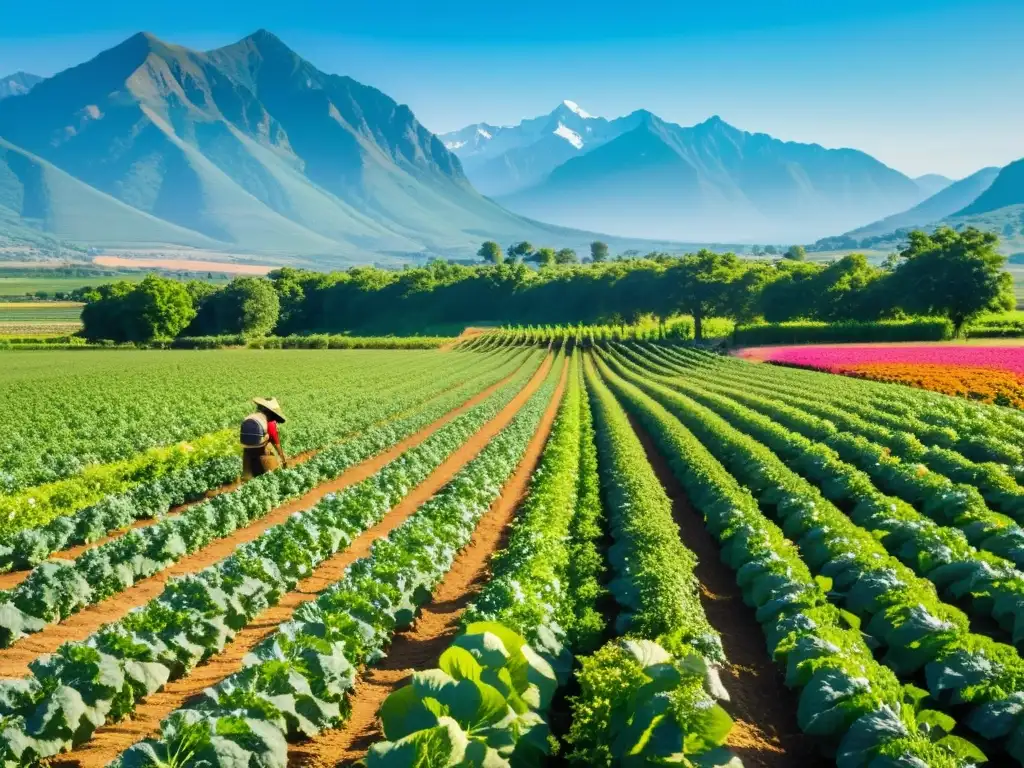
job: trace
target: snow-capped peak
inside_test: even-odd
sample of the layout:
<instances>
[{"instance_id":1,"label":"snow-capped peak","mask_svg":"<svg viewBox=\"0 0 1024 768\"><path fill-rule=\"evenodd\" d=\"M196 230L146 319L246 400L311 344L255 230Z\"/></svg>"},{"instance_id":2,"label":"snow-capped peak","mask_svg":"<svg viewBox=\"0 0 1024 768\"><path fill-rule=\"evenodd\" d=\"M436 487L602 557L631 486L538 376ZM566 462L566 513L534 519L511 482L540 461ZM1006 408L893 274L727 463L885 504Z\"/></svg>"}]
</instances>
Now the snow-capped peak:
<instances>
[{"instance_id":1,"label":"snow-capped peak","mask_svg":"<svg viewBox=\"0 0 1024 768\"><path fill-rule=\"evenodd\" d=\"M488 132L480 128L477 129L477 134L487 139L491 139L492 135Z\"/></svg>"},{"instance_id":2,"label":"snow-capped peak","mask_svg":"<svg viewBox=\"0 0 1024 768\"><path fill-rule=\"evenodd\" d=\"M554 134L563 138L578 149L582 149L583 145L583 141L579 134L559 122L554 132Z\"/></svg>"},{"instance_id":3,"label":"snow-capped peak","mask_svg":"<svg viewBox=\"0 0 1024 768\"><path fill-rule=\"evenodd\" d=\"M576 103L570 100L564 100L563 105L580 117L586 119L593 117L586 112Z\"/></svg>"},{"instance_id":4,"label":"snow-capped peak","mask_svg":"<svg viewBox=\"0 0 1024 768\"><path fill-rule=\"evenodd\" d=\"M445 146L449 151L453 151L465 146L467 142L463 141L453 141L449 142L445 142Z\"/></svg>"}]
</instances>

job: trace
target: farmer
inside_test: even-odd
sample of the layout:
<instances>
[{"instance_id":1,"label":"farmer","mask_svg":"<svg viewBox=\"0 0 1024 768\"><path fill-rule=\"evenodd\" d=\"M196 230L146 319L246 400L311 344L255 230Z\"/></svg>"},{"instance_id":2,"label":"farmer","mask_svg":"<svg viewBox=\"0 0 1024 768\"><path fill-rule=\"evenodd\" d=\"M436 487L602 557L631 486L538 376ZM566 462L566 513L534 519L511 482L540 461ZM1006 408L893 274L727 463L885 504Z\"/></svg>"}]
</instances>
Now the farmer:
<instances>
[{"instance_id":1,"label":"farmer","mask_svg":"<svg viewBox=\"0 0 1024 768\"><path fill-rule=\"evenodd\" d=\"M286 422L281 407L276 398L255 398L253 401L257 407L257 411L247 416L241 423L240 438L243 449L243 481L278 468L278 458L287 469L287 459L282 449L277 426ZM272 446L277 456L271 450Z\"/></svg>"}]
</instances>

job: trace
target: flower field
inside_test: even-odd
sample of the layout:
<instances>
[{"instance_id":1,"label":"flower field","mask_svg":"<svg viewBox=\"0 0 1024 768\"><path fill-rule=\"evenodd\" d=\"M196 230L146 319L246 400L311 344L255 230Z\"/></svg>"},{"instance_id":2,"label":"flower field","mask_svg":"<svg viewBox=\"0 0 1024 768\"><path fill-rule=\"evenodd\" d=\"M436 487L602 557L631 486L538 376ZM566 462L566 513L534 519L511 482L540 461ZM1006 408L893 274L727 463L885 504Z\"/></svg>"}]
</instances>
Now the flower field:
<instances>
[{"instance_id":1,"label":"flower field","mask_svg":"<svg viewBox=\"0 0 1024 768\"><path fill-rule=\"evenodd\" d=\"M961 397L1018 408L1024 407L1024 347L1018 346L933 345L856 345L771 347L743 350L741 357L837 373L885 382L903 384Z\"/></svg>"},{"instance_id":2,"label":"flower field","mask_svg":"<svg viewBox=\"0 0 1024 768\"><path fill-rule=\"evenodd\" d=\"M1024 764L1024 418L1016 409L797 367L757 365L651 338L591 337L574 329L542 340L486 331L453 351L14 352L0 378L0 393L17 405L6 433L0 531L0 759L4 767L46 765L133 768L283 768L301 766L720 766L724 768L959 768ZM239 485L234 427L253 393L280 397L289 418L281 433L291 464Z\"/></svg>"}]
</instances>

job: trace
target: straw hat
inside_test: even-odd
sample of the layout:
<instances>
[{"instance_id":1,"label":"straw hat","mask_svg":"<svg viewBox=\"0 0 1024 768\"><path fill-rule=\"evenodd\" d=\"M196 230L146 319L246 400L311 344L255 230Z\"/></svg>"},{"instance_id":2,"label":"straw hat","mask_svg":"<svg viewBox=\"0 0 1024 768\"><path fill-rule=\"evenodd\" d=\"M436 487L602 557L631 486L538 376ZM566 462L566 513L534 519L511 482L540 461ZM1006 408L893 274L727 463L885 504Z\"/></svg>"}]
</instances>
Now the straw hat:
<instances>
[{"instance_id":1,"label":"straw hat","mask_svg":"<svg viewBox=\"0 0 1024 768\"><path fill-rule=\"evenodd\" d=\"M281 407L276 398L261 398L257 397L252 400L259 407L271 413L276 416L280 423L284 423L286 420L282 412Z\"/></svg>"}]
</instances>

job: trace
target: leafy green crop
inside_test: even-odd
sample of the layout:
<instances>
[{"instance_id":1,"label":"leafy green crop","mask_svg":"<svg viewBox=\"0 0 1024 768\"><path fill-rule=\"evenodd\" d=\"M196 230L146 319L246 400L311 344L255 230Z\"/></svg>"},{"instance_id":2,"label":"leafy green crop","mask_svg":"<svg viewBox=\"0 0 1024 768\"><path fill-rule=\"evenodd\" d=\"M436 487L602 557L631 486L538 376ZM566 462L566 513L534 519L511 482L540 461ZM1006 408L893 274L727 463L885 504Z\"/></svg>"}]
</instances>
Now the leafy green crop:
<instances>
[{"instance_id":1,"label":"leafy green crop","mask_svg":"<svg viewBox=\"0 0 1024 768\"><path fill-rule=\"evenodd\" d=\"M328 495L320 503L238 548L234 554L199 573L167 584L163 594L120 621L107 625L83 642L65 644L52 659L86 651L97 654L106 667L125 671L134 664L154 664L163 670L163 681L187 674L197 663L222 649L235 632L293 588L310 566L332 555L378 519L470 435L507 403L533 371L526 367L487 400L459 416L372 477L336 495ZM130 712L136 700L150 690L127 681L98 699L92 711L68 710L75 720L55 736L41 727L39 716L66 699L74 700L85 681L66 666L48 667L46 680L33 676L26 681L0 681L1 758L14 764L54 754L71 745L83 743L105 719L116 719ZM458 386L429 407L374 433L377 451L442 415L467 397L467 389ZM227 503L223 517L190 517L190 536L208 535L225 524L236 525L234 503ZM324 456L320 470L339 472L351 463L348 452L327 450L297 469L307 468ZM304 542L303 550L313 559L292 560L280 544L291 540ZM288 646L301 658L307 646L299 641ZM160 687L160 675L149 674L142 680ZM134 545L136 537L126 536L116 541ZM470 393L487 382L466 384ZM265 488L254 481L245 485L264 492ZM258 478L287 477L282 471ZM352 639L362 636L355 624ZM361 594L374 594L368 586ZM303 610L315 611L313 603Z\"/></svg>"},{"instance_id":2,"label":"leafy green crop","mask_svg":"<svg viewBox=\"0 0 1024 768\"><path fill-rule=\"evenodd\" d=\"M233 721L242 703L247 716L277 730L281 741L309 736L347 716L346 695L352 685L353 669L381 658L392 633L412 623L418 606L429 599L434 587L450 569L457 553L468 544L475 528L517 466L554 391L558 366L505 428L436 495L384 538L374 542L370 555L353 563L344 578L298 610L246 658L247 667L209 689L195 707L217 732L224 721ZM552 668L524 644L518 651L506 641L506 652L517 659L505 672L487 676L487 687L463 679L476 669L463 654L449 656L448 672L426 683L438 703L413 708L412 717L438 716L437 726L418 739L457 750L457 732L451 721L460 718L476 733L492 724L501 695L495 686L512 685L527 700L550 700L556 683ZM143 742L124 752L115 766L160 766L182 749L181 710L164 721L160 740ZM285 766L284 748L266 756L250 753L242 764ZM414 479L384 498L378 517L418 482ZM450 452L468 435L444 437ZM388 467L405 464L414 450ZM534 718L525 718L522 725L539 725ZM209 765L235 765L223 758ZM395 707L396 724L405 716Z\"/></svg>"},{"instance_id":3,"label":"leafy green crop","mask_svg":"<svg viewBox=\"0 0 1024 768\"><path fill-rule=\"evenodd\" d=\"M753 497L713 456L705 445L666 409L638 387L622 379L601 363L601 372L626 405L638 417L665 454L693 504L704 514L709 531L719 540L724 561L737 572L737 581L763 628L771 654L786 668L786 684L799 690L797 720L803 732L838 744L838 768L858 768L882 764L898 743L901 759L919 761L915 765L942 766L968 766L979 758L963 756L965 748L959 741L938 745L926 729L908 729L909 716L904 713L905 693L892 671L876 662L853 617L830 604L829 593L838 583L831 579L815 580L793 544L762 513ZM895 712L896 718L878 718L878 712ZM759 465L747 457L752 473ZM852 561L848 548L844 564ZM812 501L803 509L814 509Z\"/></svg>"}]
</instances>

